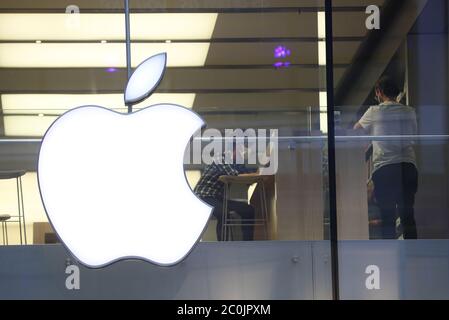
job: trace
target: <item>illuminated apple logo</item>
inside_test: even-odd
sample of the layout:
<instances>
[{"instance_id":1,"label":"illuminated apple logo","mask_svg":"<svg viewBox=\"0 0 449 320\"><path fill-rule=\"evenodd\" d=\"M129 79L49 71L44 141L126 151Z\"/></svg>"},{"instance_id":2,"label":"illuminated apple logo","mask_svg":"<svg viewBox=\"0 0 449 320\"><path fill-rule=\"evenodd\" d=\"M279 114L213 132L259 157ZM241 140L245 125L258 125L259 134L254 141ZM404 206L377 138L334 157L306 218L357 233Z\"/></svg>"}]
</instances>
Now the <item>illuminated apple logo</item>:
<instances>
[{"instance_id":1,"label":"illuminated apple logo","mask_svg":"<svg viewBox=\"0 0 449 320\"><path fill-rule=\"evenodd\" d=\"M91 268L102 267L122 259L142 259L158 265L169 266L182 261L197 243L207 224L212 208L196 197L186 181L183 164L185 148L193 134L206 124L197 114L184 107L171 104L158 104L130 114L122 114L99 106L84 106L73 109L60 116L48 129L43 139L39 154L38 179L42 200L50 222L61 240L73 255L83 264ZM152 57L141 63L130 78L125 91L125 103L130 104L138 103L150 96L162 79L166 66L166 53Z\"/></svg>"}]
</instances>

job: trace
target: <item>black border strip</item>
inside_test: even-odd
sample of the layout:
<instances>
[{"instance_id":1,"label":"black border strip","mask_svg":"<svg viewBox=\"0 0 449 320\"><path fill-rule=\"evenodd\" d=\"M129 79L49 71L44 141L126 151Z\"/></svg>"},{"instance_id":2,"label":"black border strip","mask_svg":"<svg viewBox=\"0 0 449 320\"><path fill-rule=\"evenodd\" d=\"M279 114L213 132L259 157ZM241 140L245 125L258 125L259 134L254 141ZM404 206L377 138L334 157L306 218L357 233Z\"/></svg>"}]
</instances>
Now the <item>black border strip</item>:
<instances>
[{"instance_id":1,"label":"black border strip","mask_svg":"<svg viewBox=\"0 0 449 320\"><path fill-rule=\"evenodd\" d=\"M332 293L333 300L339 300L339 276L338 253L338 236L337 213L336 188L336 167L335 144L335 130L334 113L335 109L334 102L334 86L333 63L333 13L332 0L325 0L326 39L326 75L327 97L328 127L328 153L329 197L330 219L330 234L331 256Z\"/></svg>"}]
</instances>

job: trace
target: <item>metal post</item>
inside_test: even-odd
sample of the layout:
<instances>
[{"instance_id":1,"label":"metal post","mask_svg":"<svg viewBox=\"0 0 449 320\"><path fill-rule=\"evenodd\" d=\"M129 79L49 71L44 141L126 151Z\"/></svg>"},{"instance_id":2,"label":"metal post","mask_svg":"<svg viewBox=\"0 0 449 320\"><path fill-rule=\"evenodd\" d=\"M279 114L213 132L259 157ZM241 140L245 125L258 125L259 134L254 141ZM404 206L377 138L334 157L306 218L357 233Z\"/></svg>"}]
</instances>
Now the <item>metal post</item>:
<instances>
[{"instance_id":1,"label":"metal post","mask_svg":"<svg viewBox=\"0 0 449 320\"><path fill-rule=\"evenodd\" d=\"M326 76L327 98L328 134L328 156L329 184L330 218L330 233L331 255L332 289L332 295L334 300L339 300L339 283L338 248L338 236L337 213L336 188L336 167L335 144L335 125L334 114L335 110L334 101L333 48L333 33L332 0L325 0L326 43Z\"/></svg>"},{"instance_id":2,"label":"metal post","mask_svg":"<svg viewBox=\"0 0 449 320\"><path fill-rule=\"evenodd\" d=\"M9 245L8 229L7 221L4 221L4 227L6 238L6 245Z\"/></svg>"},{"instance_id":3,"label":"metal post","mask_svg":"<svg viewBox=\"0 0 449 320\"><path fill-rule=\"evenodd\" d=\"M127 79L129 80L131 76L132 72L131 67L131 52L130 31L130 15L129 4L129 0L124 0L125 12L125 21L126 41L126 54L127 74ZM132 113L132 104L127 105L128 109L128 113Z\"/></svg>"},{"instance_id":4,"label":"metal post","mask_svg":"<svg viewBox=\"0 0 449 320\"><path fill-rule=\"evenodd\" d=\"M260 189L261 207L263 220L265 236L265 240L269 240L268 223L268 209L266 197L266 193L265 186L263 178L259 183L260 183Z\"/></svg>"},{"instance_id":5,"label":"metal post","mask_svg":"<svg viewBox=\"0 0 449 320\"><path fill-rule=\"evenodd\" d=\"M223 199L222 212L222 216L221 235L221 239L216 239L219 241L225 241L225 235L224 237L225 232L226 214L226 183L224 184L223 193Z\"/></svg>"},{"instance_id":6,"label":"metal post","mask_svg":"<svg viewBox=\"0 0 449 320\"><path fill-rule=\"evenodd\" d=\"M22 211L22 216L23 228L24 240L26 246L27 244L27 237L26 226L25 213L23 196L23 192L22 181L21 177L19 177L19 181L20 187L19 186L20 194L21 203Z\"/></svg>"},{"instance_id":7,"label":"metal post","mask_svg":"<svg viewBox=\"0 0 449 320\"><path fill-rule=\"evenodd\" d=\"M19 187L19 177L16 177L16 185L17 197L18 209L19 227L20 238L20 242L21 246L23 244L22 231L22 216L21 203Z\"/></svg>"}]
</instances>

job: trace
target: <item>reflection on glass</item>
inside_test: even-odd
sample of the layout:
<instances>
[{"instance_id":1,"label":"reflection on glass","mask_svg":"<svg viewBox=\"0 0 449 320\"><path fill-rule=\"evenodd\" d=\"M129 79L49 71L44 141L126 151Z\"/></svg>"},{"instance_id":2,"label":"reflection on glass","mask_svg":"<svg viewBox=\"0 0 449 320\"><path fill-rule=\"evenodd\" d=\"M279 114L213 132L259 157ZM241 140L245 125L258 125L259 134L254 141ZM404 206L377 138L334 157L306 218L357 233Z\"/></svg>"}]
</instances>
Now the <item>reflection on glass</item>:
<instances>
[{"instance_id":1,"label":"reflection on glass","mask_svg":"<svg viewBox=\"0 0 449 320\"><path fill-rule=\"evenodd\" d=\"M246 145L248 154L264 155L268 161L229 171L232 177L236 172L259 171L264 177L241 176L238 181L231 180L224 183L229 184L228 201L224 200L223 181L215 181L220 188L215 198L217 211L203 237L204 242L223 239L221 205L225 202L229 205L227 240L323 240L328 234L327 192L326 141L321 137L326 131L324 68L326 64L323 1L294 1L279 10L279 4L272 2L261 4L242 2L208 4L207 8L186 5L176 1L168 3L161 11L153 1L131 3L131 59L133 67L155 53L168 52L167 72L156 93L145 103L134 106L134 111L147 106L164 102L186 106L202 116L210 128L224 134L227 129L277 131L276 153L269 147L272 136L266 137L266 153ZM35 179L36 163L39 140L56 117L77 106L98 105L126 113L122 92L126 84L125 33L123 8L115 8L113 4L104 8L68 8L69 13L50 11L36 4L37 8L3 11L0 17L0 71L3 75L1 102L2 113L0 169L15 168L28 170L26 179ZM37 185L27 184L24 197L30 235L34 230L36 244L58 240L44 235L52 233L40 203ZM187 178L193 190L205 189L208 163L190 163L185 166ZM0 210L9 211L10 198L0 202ZM270 169L275 161L276 171ZM200 148L208 148L205 141Z\"/></svg>"}]
</instances>

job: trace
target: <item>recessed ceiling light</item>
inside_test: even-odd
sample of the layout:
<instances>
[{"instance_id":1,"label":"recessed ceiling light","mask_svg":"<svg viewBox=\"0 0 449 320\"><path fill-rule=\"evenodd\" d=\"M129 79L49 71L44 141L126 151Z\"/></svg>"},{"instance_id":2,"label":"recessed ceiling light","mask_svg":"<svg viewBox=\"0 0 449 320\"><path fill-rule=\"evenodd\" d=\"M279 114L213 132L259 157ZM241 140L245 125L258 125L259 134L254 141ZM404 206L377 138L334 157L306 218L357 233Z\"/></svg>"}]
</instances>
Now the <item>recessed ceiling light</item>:
<instances>
[{"instance_id":1,"label":"recessed ceiling light","mask_svg":"<svg viewBox=\"0 0 449 320\"><path fill-rule=\"evenodd\" d=\"M55 120L57 116L75 107L86 105L102 105L120 112L126 112L127 108L124 104L123 94L5 94L1 96L1 102L4 115L5 131L5 136L23 136L42 137L45 132L51 123ZM135 110L162 103L168 102L187 107L192 109L196 95L192 93L173 94L169 93L155 93L144 102L136 105L132 108ZM34 116L28 116L28 114L34 114Z\"/></svg>"},{"instance_id":2,"label":"recessed ceiling light","mask_svg":"<svg viewBox=\"0 0 449 320\"><path fill-rule=\"evenodd\" d=\"M125 33L122 14L86 14L79 15L79 28L74 29L67 24L67 14L32 14L6 13L0 15L0 38L3 42L0 46L0 67L34 68L91 67L126 67L126 60L124 44L116 42L125 40ZM169 57L167 66L204 66L210 43L202 41L197 43L171 43L175 40L197 39L202 40L210 40L214 30L218 14L214 13L196 13L192 14L176 13L164 13L158 14L139 13L131 15L131 38L142 42L132 44L133 68L150 55L166 51ZM58 41L62 43L45 43L41 46L30 48L28 43L16 43L16 41L34 40L39 39L39 43L47 40ZM145 43L146 40L160 40L162 43ZM83 41L99 41L95 43L83 43Z\"/></svg>"},{"instance_id":3,"label":"recessed ceiling light","mask_svg":"<svg viewBox=\"0 0 449 320\"><path fill-rule=\"evenodd\" d=\"M126 52L124 43L107 43L103 44L98 43L44 43L38 46L28 43L0 43L0 67L7 68L107 68L113 67L118 68L122 68L126 67ZM210 43L169 43L132 43L132 59L133 67L135 67L149 56L165 51L168 55L167 67L190 66L204 66L206 61Z\"/></svg>"},{"instance_id":4,"label":"recessed ceiling light","mask_svg":"<svg viewBox=\"0 0 449 320\"><path fill-rule=\"evenodd\" d=\"M77 27L73 28L70 22L73 15L53 13L2 13L0 17L0 40L33 40L37 39L48 40L80 41L85 40L125 40L125 27L123 21L123 14L84 13L77 15ZM172 40L191 39L210 39L213 33L218 14L214 13L133 13L130 18L131 30L131 36L133 40L159 40L164 41L168 39Z\"/></svg>"},{"instance_id":5,"label":"recessed ceiling light","mask_svg":"<svg viewBox=\"0 0 449 320\"><path fill-rule=\"evenodd\" d=\"M326 25L325 12L318 12L317 15L318 15L317 20L318 18L318 38L323 39L327 38L326 37Z\"/></svg>"},{"instance_id":6,"label":"recessed ceiling light","mask_svg":"<svg viewBox=\"0 0 449 320\"><path fill-rule=\"evenodd\" d=\"M59 115L68 110L75 107L85 105L101 105L113 109L126 109L124 104L123 95L114 93L112 94L1 94L2 111L6 114L21 114L38 113ZM170 102L176 104L181 105L192 109L195 97L195 93L155 93L144 102L134 106L134 110L151 105Z\"/></svg>"},{"instance_id":7,"label":"recessed ceiling light","mask_svg":"<svg viewBox=\"0 0 449 320\"><path fill-rule=\"evenodd\" d=\"M319 65L322 66L326 66L327 62L326 55L326 41L325 43L326 35L326 25L325 12L318 12L317 16L318 36L318 57Z\"/></svg>"},{"instance_id":8,"label":"recessed ceiling light","mask_svg":"<svg viewBox=\"0 0 449 320\"><path fill-rule=\"evenodd\" d=\"M320 66L325 66L327 65L326 48L326 42L324 41L318 41L318 61Z\"/></svg>"},{"instance_id":9,"label":"recessed ceiling light","mask_svg":"<svg viewBox=\"0 0 449 320\"><path fill-rule=\"evenodd\" d=\"M320 129L323 134L326 134L328 131L328 125L327 120L328 122L327 107L327 92L322 90L319 94L319 104L320 108L319 109Z\"/></svg>"}]
</instances>

